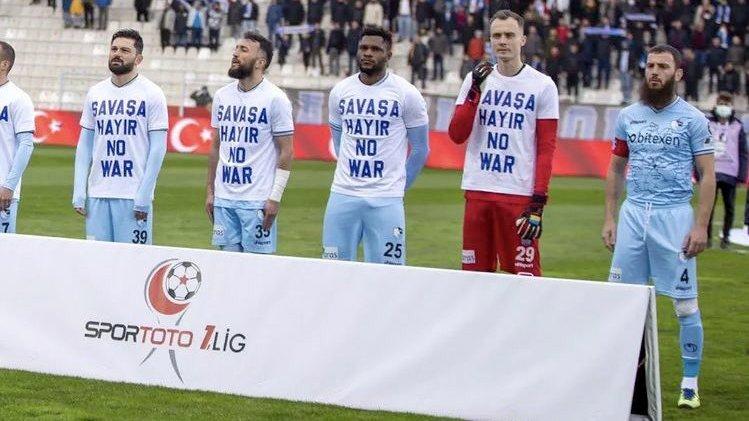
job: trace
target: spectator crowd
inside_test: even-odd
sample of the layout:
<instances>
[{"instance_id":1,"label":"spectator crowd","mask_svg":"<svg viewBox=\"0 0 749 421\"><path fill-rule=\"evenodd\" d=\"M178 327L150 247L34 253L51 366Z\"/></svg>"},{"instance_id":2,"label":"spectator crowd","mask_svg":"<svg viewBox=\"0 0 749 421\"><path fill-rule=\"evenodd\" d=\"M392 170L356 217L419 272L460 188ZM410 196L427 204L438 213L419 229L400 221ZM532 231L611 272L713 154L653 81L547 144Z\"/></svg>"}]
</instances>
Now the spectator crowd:
<instances>
[{"instance_id":1,"label":"spectator crowd","mask_svg":"<svg viewBox=\"0 0 749 421\"><path fill-rule=\"evenodd\" d=\"M492 59L488 41L490 16L500 9L509 9L522 15L526 21L525 62L549 75L570 98L579 98L582 87L596 89L608 88L612 75L619 78L624 103L630 103L635 80L643 75L647 47L666 41L684 54L684 93L686 99L699 100L700 84L706 84L709 92L724 91L736 95L747 94L749 7L746 0L381 0L273 0L259 4L254 0L168 0L165 8L154 15L151 11L151 0L133 0L138 21L158 20L162 48L219 48L223 37L237 38L245 31L258 31L261 18L278 54L278 64L285 65L291 52L299 55L308 74L349 74L356 71L355 56L362 28L371 25L389 28L400 42L409 42L408 57L412 81L425 88L427 80L444 80L446 56L462 56L460 68L452 69L463 77L481 60ZM112 0L61 0L66 26L106 29L107 12ZM57 0L47 0L53 8Z\"/></svg>"}]
</instances>

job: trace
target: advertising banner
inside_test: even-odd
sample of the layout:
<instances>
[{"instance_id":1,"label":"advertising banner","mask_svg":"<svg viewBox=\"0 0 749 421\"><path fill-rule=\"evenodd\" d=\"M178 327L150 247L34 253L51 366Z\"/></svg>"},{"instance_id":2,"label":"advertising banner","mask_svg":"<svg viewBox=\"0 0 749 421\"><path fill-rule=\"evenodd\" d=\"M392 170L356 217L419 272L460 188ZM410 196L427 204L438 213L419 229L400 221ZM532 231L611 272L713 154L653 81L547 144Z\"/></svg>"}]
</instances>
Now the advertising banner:
<instances>
[{"instance_id":1,"label":"advertising banner","mask_svg":"<svg viewBox=\"0 0 749 421\"><path fill-rule=\"evenodd\" d=\"M474 419L525 420L628 420L641 342L652 298L650 287L309 259L101 242L8 234L0 242L0 260L4 268L0 282L0 367L80 377L339 405L349 407L410 412Z\"/></svg>"},{"instance_id":2,"label":"advertising banner","mask_svg":"<svg viewBox=\"0 0 749 421\"><path fill-rule=\"evenodd\" d=\"M560 116L557 145L553 163L553 174L567 176L586 176L605 177L610 158L614 126L620 107L560 104ZM327 121L327 93L320 91L308 91L285 89L293 103L295 118L294 159L333 161L335 157ZM430 114L430 153L426 167L441 169L462 169L465 155L465 145L456 145L449 138L447 131L454 106L454 99L446 97L425 96ZM212 132L208 109L189 108L189 113L181 117L176 108L170 107L168 146L170 152L209 154ZM37 110L35 142L43 144L76 146L80 131L80 112ZM749 128L749 112L739 116Z\"/></svg>"}]
</instances>

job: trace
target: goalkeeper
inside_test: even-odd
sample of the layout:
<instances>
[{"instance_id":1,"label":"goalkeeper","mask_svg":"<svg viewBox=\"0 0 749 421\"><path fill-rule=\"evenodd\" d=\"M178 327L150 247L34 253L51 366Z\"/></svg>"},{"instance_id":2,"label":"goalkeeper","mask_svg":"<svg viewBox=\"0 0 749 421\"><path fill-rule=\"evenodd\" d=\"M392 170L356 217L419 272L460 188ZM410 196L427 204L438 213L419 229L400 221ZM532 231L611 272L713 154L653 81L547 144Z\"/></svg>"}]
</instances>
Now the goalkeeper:
<instances>
[{"instance_id":1,"label":"goalkeeper","mask_svg":"<svg viewBox=\"0 0 749 421\"><path fill-rule=\"evenodd\" d=\"M558 94L556 86L550 78L522 62L521 49L525 42L522 17L508 10L501 10L492 17L490 24L491 46L498 60L495 66L482 61L465 79L456 102L456 108L449 127L450 138L456 143L467 143L462 184L466 200L463 230L462 266L464 270L496 272L498 259L501 270L516 274L541 276L539 241L542 231L542 213L547 200L547 194L555 145L558 116Z\"/></svg>"}]
</instances>

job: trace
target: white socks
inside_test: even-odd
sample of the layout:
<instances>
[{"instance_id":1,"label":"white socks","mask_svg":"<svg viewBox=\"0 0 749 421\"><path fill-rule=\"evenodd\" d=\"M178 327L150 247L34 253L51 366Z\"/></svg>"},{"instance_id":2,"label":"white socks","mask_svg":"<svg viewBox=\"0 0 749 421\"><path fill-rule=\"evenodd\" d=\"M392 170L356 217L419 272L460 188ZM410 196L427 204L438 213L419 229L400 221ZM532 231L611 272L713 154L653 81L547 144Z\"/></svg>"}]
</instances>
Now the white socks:
<instances>
[{"instance_id":1,"label":"white socks","mask_svg":"<svg viewBox=\"0 0 749 421\"><path fill-rule=\"evenodd\" d=\"M698 390L697 377L683 377L681 385L681 389L692 389L696 391Z\"/></svg>"}]
</instances>

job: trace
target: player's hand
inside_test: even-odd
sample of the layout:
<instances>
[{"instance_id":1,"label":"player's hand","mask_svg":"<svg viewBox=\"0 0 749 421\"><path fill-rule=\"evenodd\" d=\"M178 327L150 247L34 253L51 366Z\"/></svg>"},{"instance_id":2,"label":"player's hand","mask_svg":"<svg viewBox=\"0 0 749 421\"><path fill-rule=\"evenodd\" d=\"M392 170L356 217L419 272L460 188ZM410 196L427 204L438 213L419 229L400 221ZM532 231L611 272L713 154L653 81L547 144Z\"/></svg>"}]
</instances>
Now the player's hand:
<instances>
[{"instance_id":1,"label":"player's hand","mask_svg":"<svg viewBox=\"0 0 749 421\"><path fill-rule=\"evenodd\" d=\"M607 219L604 223L602 231L602 239L605 246L609 251L613 252L615 247L617 231L617 226L615 221Z\"/></svg>"},{"instance_id":2,"label":"player's hand","mask_svg":"<svg viewBox=\"0 0 749 421\"><path fill-rule=\"evenodd\" d=\"M0 187L0 212L9 209L12 201L13 195L13 191L5 187Z\"/></svg>"},{"instance_id":3,"label":"player's hand","mask_svg":"<svg viewBox=\"0 0 749 421\"><path fill-rule=\"evenodd\" d=\"M690 232L684 241L683 250L687 258L691 258L696 256L706 249L707 241L707 228L695 225Z\"/></svg>"},{"instance_id":4,"label":"player's hand","mask_svg":"<svg viewBox=\"0 0 749 421\"><path fill-rule=\"evenodd\" d=\"M138 221L143 221L147 220L148 214L147 212L141 211L134 211L134 216L137 222Z\"/></svg>"},{"instance_id":5,"label":"player's hand","mask_svg":"<svg viewBox=\"0 0 749 421\"><path fill-rule=\"evenodd\" d=\"M489 75L493 70L493 65L486 61L482 61L472 70L473 86L480 89L483 82Z\"/></svg>"},{"instance_id":6,"label":"player's hand","mask_svg":"<svg viewBox=\"0 0 749 421\"><path fill-rule=\"evenodd\" d=\"M213 193L207 193L206 198L205 206L205 210L208 216L211 223L213 224L214 222L214 197Z\"/></svg>"},{"instance_id":7,"label":"player's hand","mask_svg":"<svg viewBox=\"0 0 749 421\"><path fill-rule=\"evenodd\" d=\"M540 238L542 233L542 218L543 208L547 200L547 196L542 194L534 194L528 207L520 216L516 221L517 233L522 240L534 240Z\"/></svg>"},{"instance_id":8,"label":"player's hand","mask_svg":"<svg viewBox=\"0 0 749 421\"><path fill-rule=\"evenodd\" d=\"M74 207L74 211L78 214L85 217L87 214L85 207Z\"/></svg>"},{"instance_id":9,"label":"player's hand","mask_svg":"<svg viewBox=\"0 0 749 421\"><path fill-rule=\"evenodd\" d=\"M280 203L269 199L265 203L263 211L264 215L262 226L263 230L269 231L278 213L279 209Z\"/></svg>"},{"instance_id":10,"label":"player's hand","mask_svg":"<svg viewBox=\"0 0 749 421\"><path fill-rule=\"evenodd\" d=\"M542 213L536 213L524 212L516 221L517 233L522 240L532 240L540 238L542 233Z\"/></svg>"}]
</instances>

